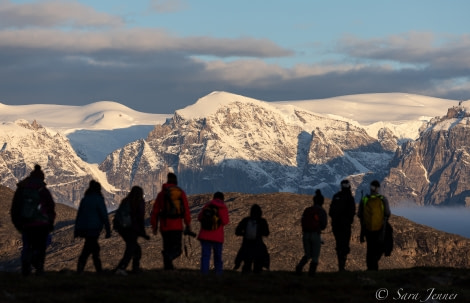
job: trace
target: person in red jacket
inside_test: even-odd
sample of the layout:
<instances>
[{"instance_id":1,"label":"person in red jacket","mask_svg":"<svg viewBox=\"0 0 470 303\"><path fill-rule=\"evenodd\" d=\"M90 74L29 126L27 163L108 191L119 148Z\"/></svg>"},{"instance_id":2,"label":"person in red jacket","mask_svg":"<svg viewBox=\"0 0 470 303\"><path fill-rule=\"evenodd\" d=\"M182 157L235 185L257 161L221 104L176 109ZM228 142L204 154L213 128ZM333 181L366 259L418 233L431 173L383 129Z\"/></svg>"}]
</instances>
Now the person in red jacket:
<instances>
[{"instance_id":1,"label":"person in red jacket","mask_svg":"<svg viewBox=\"0 0 470 303\"><path fill-rule=\"evenodd\" d=\"M160 230L163 241L163 249L162 253L165 270L174 270L173 260L182 255L182 245L183 221L186 227L186 231L190 232L191 217L186 193L178 186L177 177L174 173L168 173L167 178L167 182L162 185L162 189L156 197L151 215L151 223L154 235L158 233L158 225L160 225Z\"/></svg>"},{"instance_id":2,"label":"person in red jacket","mask_svg":"<svg viewBox=\"0 0 470 303\"><path fill-rule=\"evenodd\" d=\"M224 202L224 195L220 192L216 192L210 202L206 203L198 215L198 219L201 223L201 228L197 239L200 240L202 252L201 253L201 262L200 269L203 274L208 274L209 270L211 253L212 249L214 252L214 266L216 275L221 275L223 270L222 252L224 240L224 226L229 223L229 218L228 209Z\"/></svg>"}]
</instances>

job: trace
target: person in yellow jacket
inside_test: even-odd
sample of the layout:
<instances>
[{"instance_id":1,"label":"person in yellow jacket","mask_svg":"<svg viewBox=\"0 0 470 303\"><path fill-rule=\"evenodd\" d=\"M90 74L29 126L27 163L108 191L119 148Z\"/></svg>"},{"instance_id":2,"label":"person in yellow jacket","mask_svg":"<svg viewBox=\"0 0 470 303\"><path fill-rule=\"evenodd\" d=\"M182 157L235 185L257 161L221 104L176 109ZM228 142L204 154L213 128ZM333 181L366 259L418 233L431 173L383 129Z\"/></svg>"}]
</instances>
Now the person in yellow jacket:
<instances>
[{"instance_id":1,"label":"person in yellow jacket","mask_svg":"<svg viewBox=\"0 0 470 303\"><path fill-rule=\"evenodd\" d=\"M378 264L383 252L385 229L386 223L391 214L389 203L386 197L379 193L380 185L379 181L373 180L370 184L370 194L363 197L359 205L358 214L361 224L361 243L364 242L364 236L367 243L366 262L368 270L378 270Z\"/></svg>"}]
</instances>

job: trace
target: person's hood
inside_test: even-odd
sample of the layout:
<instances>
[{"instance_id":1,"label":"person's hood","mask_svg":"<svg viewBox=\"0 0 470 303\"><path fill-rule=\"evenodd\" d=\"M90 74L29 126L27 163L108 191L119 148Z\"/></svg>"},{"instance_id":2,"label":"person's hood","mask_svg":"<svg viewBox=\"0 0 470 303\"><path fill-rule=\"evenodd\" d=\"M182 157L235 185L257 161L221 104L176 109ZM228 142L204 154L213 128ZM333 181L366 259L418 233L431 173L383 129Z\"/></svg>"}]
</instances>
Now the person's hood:
<instances>
[{"instance_id":1,"label":"person's hood","mask_svg":"<svg viewBox=\"0 0 470 303\"><path fill-rule=\"evenodd\" d=\"M260 206L256 204L252 206L250 212L250 217L255 218L253 219L258 219L262 217L262 210Z\"/></svg>"}]
</instances>

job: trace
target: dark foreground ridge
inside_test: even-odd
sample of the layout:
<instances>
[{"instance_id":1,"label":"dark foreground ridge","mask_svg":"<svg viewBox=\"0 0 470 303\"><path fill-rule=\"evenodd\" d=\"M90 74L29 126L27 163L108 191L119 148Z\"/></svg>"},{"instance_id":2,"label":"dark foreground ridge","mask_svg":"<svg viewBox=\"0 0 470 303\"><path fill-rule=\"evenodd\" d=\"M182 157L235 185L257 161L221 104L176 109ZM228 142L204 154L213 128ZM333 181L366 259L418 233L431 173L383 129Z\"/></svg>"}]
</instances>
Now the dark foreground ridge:
<instances>
[{"instance_id":1,"label":"dark foreground ridge","mask_svg":"<svg viewBox=\"0 0 470 303\"><path fill-rule=\"evenodd\" d=\"M72 271L48 272L43 276L32 276L25 278L16 273L0 272L0 302L66 302L70 303L95 302L200 302L208 303L217 302L270 302L391 302L470 302L470 272L466 269L417 267L409 269L384 270L377 272L358 271L344 272L320 272L313 278L306 275L298 276L291 272L275 271L244 275L238 272L226 271L220 278L213 275L203 276L196 270L180 270L172 271L152 270L125 277L117 276L110 272L99 275L89 271L79 275Z\"/></svg>"}]
</instances>

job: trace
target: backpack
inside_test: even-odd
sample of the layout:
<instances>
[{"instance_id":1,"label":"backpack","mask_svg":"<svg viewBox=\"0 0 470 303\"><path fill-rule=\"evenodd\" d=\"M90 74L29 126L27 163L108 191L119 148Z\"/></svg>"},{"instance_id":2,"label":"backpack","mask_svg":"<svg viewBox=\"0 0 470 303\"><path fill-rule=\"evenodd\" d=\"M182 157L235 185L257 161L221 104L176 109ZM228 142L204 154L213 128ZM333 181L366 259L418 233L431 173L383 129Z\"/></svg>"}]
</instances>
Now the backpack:
<instances>
[{"instance_id":1,"label":"backpack","mask_svg":"<svg viewBox=\"0 0 470 303\"><path fill-rule=\"evenodd\" d=\"M47 221L47 217L42 213L41 208L41 204L40 189L36 188L29 187L25 187L21 189L21 218L26 221Z\"/></svg>"},{"instance_id":2,"label":"backpack","mask_svg":"<svg viewBox=\"0 0 470 303\"><path fill-rule=\"evenodd\" d=\"M203 211L202 213L202 217L200 221L201 223L201 228L205 230L217 230L220 225L220 218L218 212L218 208L217 206L213 204L209 204Z\"/></svg>"},{"instance_id":3,"label":"backpack","mask_svg":"<svg viewBox=\"0 0 470 303\"><path fill-rule=\"evenodd\" d=\"M123 200L118 208L115 213L115 215L113 219L113 229L116 230L121 230L129 228L132 226L132 219L131 215L130 202L126 200Z\"/></svg>"},{"instance_id":4,"label":"backpack","mask_svg":"<svg viewBox=\"0 0 470 303\"><path fill-rule=\"evenodd\" d=\"M377 231L382 229L384 221L384 211L383 196L379 195L368 195L363 198L363 223L366 229L370 231Z\"/></svg>"},{"instance_id":5,"label":"backpack","mask_svg":"<svg viewBox=\"0 0 470 303\"><path fill-rule=\"evenodd\" d=\"M177 186L167 187L164 197L163 209L161 210L160 214L162 218L183 218L185 213L184 203L182 197L183 191Z\"/></svg>"},{"instance_id":6,"label":"backpack","mask_svg":"<svg viewBox=\"0 0 470 303\"><path fill-rule=\"evenodd\" d=\"M257 221L254 219L250 219L247 221L247 225L246 225L244 238L248 240L255 240L257 237Z\"/></svg>"},{"instance_id":7,"label":"backpack","mask_svg":"<svg viewBox=\"0 0 470 303\"><path fill-rule=\"evenodd\" d=\"M321 208L313 206L312 206L305 209L301 219L302 231L307 232L320 232L322 228L321 223L321 216L320 212Z\"/></svg>"}]
</instances>

